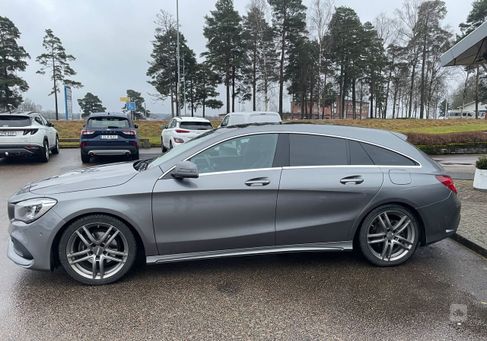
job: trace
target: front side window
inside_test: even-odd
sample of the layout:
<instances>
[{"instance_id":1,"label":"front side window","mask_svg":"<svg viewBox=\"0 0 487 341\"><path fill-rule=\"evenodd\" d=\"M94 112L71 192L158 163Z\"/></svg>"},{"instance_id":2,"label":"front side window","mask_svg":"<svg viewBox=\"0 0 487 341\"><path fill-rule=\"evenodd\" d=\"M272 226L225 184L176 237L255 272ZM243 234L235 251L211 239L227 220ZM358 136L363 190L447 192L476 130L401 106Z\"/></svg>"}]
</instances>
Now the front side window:
<instances>
[{"instance_id":1,"label":"front side window","mask_svg":"<svg viewBox=\"0 0 487 341\"><path fill-rule=\"evenodd\" d=\"M348 165L347 146L347 141L343 139L316 135L292 134L290 136L290 166L319 166L323 165L327 166L332 165Z\"/></svg>"},{"instance_id":2,"label":"front side window","mask_svg":"<svg viewBox=\"0 0 487 341\"><path fill-rule=\"evenodd\" d=\"M263 134L259 135L253 135L237 138L223 142L215 146L209 148L195 156L190 161L196 164L200 173L221 172L226 171L252 169L268 168L272 167L276 151L278 136L277 134Z\"/></svg>"}]
</instances>

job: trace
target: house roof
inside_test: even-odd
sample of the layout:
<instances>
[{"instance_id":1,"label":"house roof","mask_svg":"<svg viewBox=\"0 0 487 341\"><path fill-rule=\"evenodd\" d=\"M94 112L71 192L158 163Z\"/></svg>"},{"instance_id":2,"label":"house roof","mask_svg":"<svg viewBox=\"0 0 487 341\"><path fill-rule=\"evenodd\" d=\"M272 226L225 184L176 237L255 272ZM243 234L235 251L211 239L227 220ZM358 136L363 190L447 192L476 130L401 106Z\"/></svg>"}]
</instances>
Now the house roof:
<instances>
[{"instance_id":1,"label":"house roof","mask_svg":"<svg viewBox=\"0 0 487 341\"><path fill-rule=\"evenodd\" d=\"M441 56L441 66L453 66L457 65L466 66L475 66L487 62L487 22L484 23L456 44Z\"/></svg>"}]
</instances>

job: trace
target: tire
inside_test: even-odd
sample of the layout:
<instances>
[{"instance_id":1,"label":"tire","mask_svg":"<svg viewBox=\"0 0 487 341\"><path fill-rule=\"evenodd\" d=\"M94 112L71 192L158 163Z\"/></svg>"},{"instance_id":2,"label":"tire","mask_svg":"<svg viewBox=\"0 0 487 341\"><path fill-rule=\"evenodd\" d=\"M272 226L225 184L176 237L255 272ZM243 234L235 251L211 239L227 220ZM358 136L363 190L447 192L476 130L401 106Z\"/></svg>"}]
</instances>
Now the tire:
<instances>
[{"instance_id":1,"label":"tire","mask_svg":"<svg viewBox=\"0 0 487 341\"><path fill-rule=\"evenodd\" d=\"M77 281L89 285L102 285L115 282L122 278L132 267L135 261L137 253L137 244L134 235L128 226L117 218L105 215L91 215L82 218L70 224L62 234L58 247L58 254L61 265L70 276Z\"/></svg>"},{"instance_id":2,"label":"tire","mask_svg":"<svg viewBox=\"0 0 487 341\"><path fill-rule=\"evenodd\" d=\"M90 157L89 155L82 152L81 153L81 157L82 163L89 163L90 161Z\"/></svg>"},{"instance_id":3,"label":"tire","mask_svg":"<svg viewBox=\"0 0 487 341\"><path fill-rule=\"evenodd\" d=\"M60 137L56 136L55 145L52 150L51 149L52 154L59 154L59 138Z\"/></svg>"},{"instance_id":4,"label":"tire","mask_svg":"<svg viewBox=\"0 0 487 341\"><path fill-rule=\"evenodd\" d=\"M167 152L167 148L165 147L163 143L163 139L161 137L161 147L162 153L166 153Z\"/></svg>"},{"instance_id":5,"label":"tire","mask_svg":"<svg viewBox=\"0 0 487 341\"><path fill-rule=\"evenodd\" d=\"M170 142L169 146L169 150L173 149L173 145L171 140Z\"/></svg>"},{"instance_id":6,"label":"tire","mask_svg":"<svg viewBox=\"0 0 487 341\"><path fill-rule=\"evenodd\" d=\"M359 245L362 253L369 262L377 266L395 266L406 262L414 253L419 242L419 225L415 216L411 211L400 205L385 205L375 209L367 215L360 228L359 235Z\"/></svg>"},{"instance_id":7,"label":"tire","mask_svg":"<svg viewBox=\"0 0 487 341\"><path fill-rule=\"evenodd\" d=\"M42 150L41 148L41 153L39 156L39 160L46 163L49 161L50 155L50 151L49 144L47 140L44 140Z\"/></svg>"},{"instance_id":8,"label":"tire","mask_svg":"<svg viewBox=\"0 0 487 341\"><path fill-rule=\"evenodd\" d=\"M131 155L131 159L134 160L138 160L139 158L139 152L138 150L133 154Z\"/></svg>"}]
</instances>

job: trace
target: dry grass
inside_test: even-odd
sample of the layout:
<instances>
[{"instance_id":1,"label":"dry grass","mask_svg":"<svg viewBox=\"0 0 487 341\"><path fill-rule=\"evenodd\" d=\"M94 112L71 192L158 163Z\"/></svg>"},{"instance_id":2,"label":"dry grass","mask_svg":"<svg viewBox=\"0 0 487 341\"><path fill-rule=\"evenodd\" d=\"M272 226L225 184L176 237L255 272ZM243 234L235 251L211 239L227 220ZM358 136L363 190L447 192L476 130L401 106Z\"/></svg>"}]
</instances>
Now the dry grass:
<instances>
[{"instance_id":1,"label":"dry grass","mask_svg":"<svg viewBox=\"0 0 487 341\"><path fill-rule=\"evenodd\" d=\"M406 133L412 143L421 145L430 144L435 144L475 142L487 142L487 134L480 133L487 131L487 120L408 120L404 119L388 120L368 120L317 120L295 121L287 122L291 123L330 124L358 126L390 130ZM138 131L141 138L148 139L153 146L160 146L160 141L161 125L165 125L167 121L136 121L139 127ZM78 121L58 121L54 123L59 132L61 139L72 138L79 138L80 132L83 126L83 120ZM216 120L211 123L216 127L220 122ZM64 141L63 146L69 146ZM75 144L71 143L70 146Z\"/></svg>"}]
</instances>

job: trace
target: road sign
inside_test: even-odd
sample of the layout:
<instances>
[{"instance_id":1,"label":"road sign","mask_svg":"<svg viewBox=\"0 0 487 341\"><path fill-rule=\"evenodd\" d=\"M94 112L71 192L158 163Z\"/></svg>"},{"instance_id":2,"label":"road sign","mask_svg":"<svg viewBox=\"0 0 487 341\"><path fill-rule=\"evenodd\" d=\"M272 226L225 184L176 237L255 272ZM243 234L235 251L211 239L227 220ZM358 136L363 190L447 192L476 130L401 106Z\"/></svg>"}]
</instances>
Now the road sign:
<instances>
[{"instance_id":1,"label":"road sign","mask_svg":"<svg viewBox=\"0 0 487 341\"><path fill-rule=\"evenodd\" d=\"M68 120L70 115L72 116L72 88L66 85L64 87L65 107L65 119Z\"/></svg>"},{"instance_id":2,"label":"road sign","mask_svg":"<svg viewBox=\"0 0 487 341\"><path fill-rule=\"evenodd\" d=\"M130 101L129 97L123 96L121 97L120 98L120 102L122 102L126 103Z\"/></svg>"},{"instance_id":3,"label":"road sign","mask_svg":"<svg viewBox=\"0 0 487 341\"><path fill-rule=\"evenodd\" d=\"M135 111L136 109L136 103L134 102L130 102L126 103L126 109L130 111Z\"/></svg>"}]
</instances>

